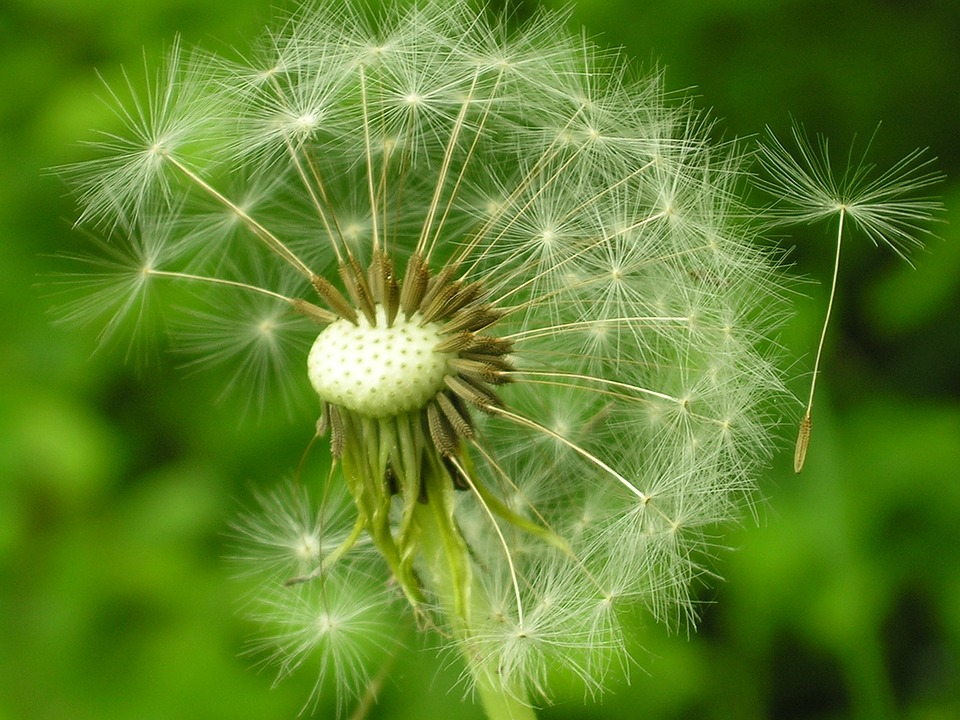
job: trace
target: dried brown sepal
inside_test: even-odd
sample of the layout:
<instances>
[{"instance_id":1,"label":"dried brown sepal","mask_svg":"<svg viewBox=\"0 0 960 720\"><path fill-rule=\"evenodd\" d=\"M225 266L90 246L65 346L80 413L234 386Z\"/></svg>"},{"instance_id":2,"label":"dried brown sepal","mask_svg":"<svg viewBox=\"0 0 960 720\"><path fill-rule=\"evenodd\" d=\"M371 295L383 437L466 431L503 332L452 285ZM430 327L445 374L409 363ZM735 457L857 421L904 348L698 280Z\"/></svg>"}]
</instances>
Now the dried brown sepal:
<instances>
[{"instance_id":1,"label":"dried brown sepal","mask_svg":"<svg viewBox=\"0 0 960 720\"><path fill-rule=\"evenodd\" d=\"M456 395L449 395L446 393L438 393L436 397L436 402L442 412L458 436L462 438L472 439L474 436L473 428L469 413L465 407Z\"/></svg>"},{"instance_id":2,"label":"dried brown sepal","mask_svg":"<svg viewBox=\"0 0 960 720\"><path fill-rule=\"evenodd\" d=\"M400 308L407 317L413 315L419 308L425 296L430 280L429 270L421 255L417 253L411 256L407 264L400 292Z\"/></svg>"},{"instance_id":3,"label":"dried brown sepal","mask_svg":"<svg viewBox=\"0 0 960 720\"><path fill-rule=\"evenodd\" d=\"M504 382L501 368L492 363L479 360L471 359L461 356L447 361L448 365L455 370L459 375L471 378L476 381L494 384L503 384Z\"/></svg>"},{"instance_id":4,"label":"dried brown sepal","mask_svg":"<svg viewBox=\"0 0 960 720\"><path fill-rule=\"evenodd\" d=\"M448 317L452 314L448 309L448 303L456 296L460 289L459 280L448 283L434 283L429 290L421 305L421 314L424 322L430 322L442 317Z\"/></svg>"},{"instance_id":5,"label":"dried brown sepal","mask_svg":"<svg viewBox=\"0 0 960 720\"><path fill-rule=\"evenodd\" d=\"M457 290L446 302L443 308L447 316L452 315L471 304L476 302L482 295L482 284L478 282L474 282L466 284L460 282L450 284Z\"/></svg>"},{"instance_id":6,"label":"dried brown sepal","mask_svg":"<svg viewBox=\"0 0 960 720\"><path fill-rule=\"evenodd\" d=\"M469 333L472 341L468 347L464 348L463 352L471 354L493 356L506 356L513 352L514 345L511 340L488 336L477 335L473 333Z\"/></svg>"},{"instance_id":7,"label":"dried brown sepal","mask_svg":"<svg viewBox=\"0 0 960 720\"><path fill-rule=\"evenodd\" d=\"M389 263L380 248L373 249L373 256L367 268L367 282L375 302L379 303L383 293L385 268L384 263Z\"/></svg>"},{"instance_id":8,"label":"dried brown sepal","mask_svg":"<svg viewBox=\"0 0 960 720\"><path fill-rule=\"evenodd\" d=\"M478 332L494 324L503 316L502 312L486 305L481 305L467 308L459 313L441 327L443 334L463 332Z\"/></svg>"},{"instance_id":9,"label":"dried brown sepal","mask_svg":"<svg viewBox=\"0 0 960 720\"><path fill-rule=\"evenodd\" d=\"M434 348L434 352L443 353L458 353L469 350L473 347L474 334L466 332L462 332L448 336Z\"/></svg>"},{"instance_id":10,"label":"dried brown sepal","mask_svg":"<svg viewBox=\"0 0 960 720\"><path fill-rule=\"evenodd\" d=\"M512 341L489 336L478 335L472 332L463 331L452 334L436 346L435 351L440 352L456 352L465 357L489 357L504 356L511 353L513 349Z\"/></svg>"},{"instance_id":11,"label":"dried brown sepal","mask_svg":"<svg viewBox=\"0 0 960 720\"><path fill-rule=\"evenodd\" d=\"M338 266L338 271L345 288L355 306L359 308L372 327L376 325L376 308L365 274L353 257Z\"/></svg>"},{"instance_id":12,"label":"dried brown sepal","mask_svg":"<svg viewBox=\"0 0 960 720\"><path fill-rule=\"evenodd\" d=\"M457 444L457 435L454 429L440 409L437 402L431 402L426 406L427 421L429 433L434 445L441 455L448 456L452 455L456 452Z\"/></svg>"},{"instance_id":13,"label":"dried brown sepal","mask_svg":"<svg viewBox=\"0 0 960 720\"><path fill-rule=\"evenodd\" d=\"M512 382L513 378L505 373L509 373L515 370L513 365L508 358L502 355L495 355L482 353L464 352L459 354L460 359L478 362L495 369L498 373L495 378L489 381L498 384L502 384Z\"/></svg>"},{"instance_id":14,"label":"dried brown sepal","mask_svg":"<svg viewBox=\"0 0 960 720\"><path fill-rule=\"evenodd\" d=\"M425 317L436 311L435 305L439 305L436 300L438 295L446 295L451 292L450 285L455 281L453 280L456 270L454 266L450 265L443 267L438 274L431 277L418 308L421 314Z\"/></svg>"},{"instance_id":15,"label":"dried brown sepal","mask_svg":"<svg viewBox=\"0 0 960 720\"><path fill-rule=\"evenodd\" d=\"M495 392L488 388L483 384L472 380L468 377L451 375L444 376L444 381L448 388L465 401L488 413L491 408L502 407L502 402Z\"/></svg>"},{"instance_id":16,"label":"dried brown sepal","mask_svg":"<svg viewBox=\"0 0 960 720\"><path fill-rule=\"evenodd\" d=\"M343 295L325 278L315 275L311 277L311 283L317 293L331 309L335 313L340 317L347 320L353 324L357 323L358 317L354 309Z\"/></svg>"},{"instance_id":17,"label":"dried brown sepal","mask_svg":"<svg viewBox=\"0 0 960 720\"><path fill-rule=\"evenodd\" d=\"M371 265L370 274L375 277L376 283L371 278L371 283L375 299L383 308L386 316L387 325L391 327L400 309L400 291L393 265L390 259L382 253L378 252L376 257Z\"/></svg>"},{"instance_id":18,"label":"dried brown sepal","mask_svg":"<svg viewBox=\"0 0 960 720\"><path fill-rule=\"evenodd\" d=\"M328 325L339 319L338 315L332 312L300 298L293 298L290 303L295 311L321 325Z\"/></svg>"}]
</instances>

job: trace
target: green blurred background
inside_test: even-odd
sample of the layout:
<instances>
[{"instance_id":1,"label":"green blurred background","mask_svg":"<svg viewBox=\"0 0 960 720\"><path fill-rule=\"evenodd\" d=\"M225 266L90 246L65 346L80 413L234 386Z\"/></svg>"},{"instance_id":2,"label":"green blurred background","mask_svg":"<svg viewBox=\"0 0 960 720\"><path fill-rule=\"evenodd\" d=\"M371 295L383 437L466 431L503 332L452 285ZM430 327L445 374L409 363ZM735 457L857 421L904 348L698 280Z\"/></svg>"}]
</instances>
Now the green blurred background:
<instances>
[{"instance_id":1,"label":"green blurred background","mask_svg":"<svg viewBox=\"0 0 960 720\"><path fill-rule=\"evenodd\" d=\"M717 568L727 582L703 593L703 622L696 636L670 636L657 626L644 629L632 679L589 709L562 691L544 718L960 718L960 243L956 237L960 204L960 3L955 1L579 0L570 21L643 61L666 65L669 88L690 88L720 119L726 137L789 128L791 115L841 148L881 126L871 154L883 166L918 146L929 146L949 179L942 189L947 219L913 270L886 252L858 242L847 245L835 324L828 343L813 442L806 470L799 478L789 470L792 438L784 431L784 452L764 481L759 517L723 540L736 550L722 554ZM70 225L75 212L61 181L44 169L87 157L78 141L109 122L96 69L115 79L121 64L136 68L181 32L187 45L242 46L271 16L267 0L0 0L0 558L0 719L293 718L315 681L309 667L272 690L272 671L257 672L240 653L252 629L238 618L224 535L228 521L253 488L278 481L294 467L312 431L311 419L271 411L237 422L245 398L219 400L222 378L184 373L169 359L138 370L125 364L122 352L94 353L96 331L56 326L50 316L50 257L84 243ZM370 718L482 717L450 687L456 673L413 651L399 660ZM833 249L826 227L785 239L798 273L809 277L783 340L795 359L796 394L803 395L825 301ZM792 422L800 405L783 409Z\"/></svg>"}]
</instances>

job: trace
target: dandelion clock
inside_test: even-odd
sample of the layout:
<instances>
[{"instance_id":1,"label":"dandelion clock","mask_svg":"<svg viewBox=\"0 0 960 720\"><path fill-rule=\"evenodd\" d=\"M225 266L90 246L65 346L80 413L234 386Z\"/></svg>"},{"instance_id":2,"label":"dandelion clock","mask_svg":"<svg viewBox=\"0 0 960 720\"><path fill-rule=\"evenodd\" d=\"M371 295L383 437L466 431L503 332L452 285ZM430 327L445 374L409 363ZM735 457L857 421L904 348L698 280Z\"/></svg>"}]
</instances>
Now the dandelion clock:
<instances>
[{"instance_id":1,"label":"dandelion clock","mask_svg":"<svg viewBox=\"0 0 960 720\"><path fill-rule=\"evenodd\" d=\"M281 673L321 671L315 689L346 712L373 687L407 627L462 674L457 691L481 704L489 718L522 720L550 701L555 677L575 678L591 696L643 657L626 616L639 607L670 627L694 620L693 588L708 576L722 526L749 513L756 477L774 450L773 429L786 406L774 335L786 309L777 257L757 241L757 214L742 202L747 173L742 145L715 141L710 121L682 98L667 96L657 74L640 74L620 57L565 29L566 17L543 13L518 26L459 0L379 10L324 1L292 12L245 52L228 57L174 45L163 60L147 63L148 89L134 75L108 92L122 129L96 138L96 158L68 170L87 235L99 237L78 276L86 289L65 314L99 321L104 341L155 331L139 319L160 316L175 345L205 362L236 356L243 392L267 403L306 399L317 427L311 453L325 459L325 471L296 473L299 457L277 458L279 489L262 488L257 506L233 522L241 560L257 588L245 606L264 628L262 643Z\"/></svg>"}]
</instances>

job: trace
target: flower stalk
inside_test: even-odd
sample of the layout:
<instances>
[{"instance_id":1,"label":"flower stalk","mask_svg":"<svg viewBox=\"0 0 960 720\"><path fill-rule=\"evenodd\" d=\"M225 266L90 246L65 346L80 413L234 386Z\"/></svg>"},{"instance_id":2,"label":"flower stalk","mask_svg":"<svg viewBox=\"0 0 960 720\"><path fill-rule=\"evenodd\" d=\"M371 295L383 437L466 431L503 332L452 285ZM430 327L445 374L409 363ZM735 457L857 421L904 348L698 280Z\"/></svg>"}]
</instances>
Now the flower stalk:
<instances>
[{"instance_id":1,"label":"flower stalk","mask_svg":"<svg viewBox=\"0 0 960 720\"><path fill-rule=\"evenodd\" d=\"M421 534L420 545L423 553L424 581L438 600L446 616L456 619L452 629L462 640L461 649L471 674L474 687L489 720L532 720L537 716L529 703L524 685L501 676L495 658L484 658L481 650L472 648L470 634L472 605L482 610L487 604L479 597L484 591L472 576L470 556L459 532L451 527L453 499L446 506L442 503L429 503L419 506L415 514ZM441 491L445 483L441 482L437 490Z\"/></svg>"}]
</instances>

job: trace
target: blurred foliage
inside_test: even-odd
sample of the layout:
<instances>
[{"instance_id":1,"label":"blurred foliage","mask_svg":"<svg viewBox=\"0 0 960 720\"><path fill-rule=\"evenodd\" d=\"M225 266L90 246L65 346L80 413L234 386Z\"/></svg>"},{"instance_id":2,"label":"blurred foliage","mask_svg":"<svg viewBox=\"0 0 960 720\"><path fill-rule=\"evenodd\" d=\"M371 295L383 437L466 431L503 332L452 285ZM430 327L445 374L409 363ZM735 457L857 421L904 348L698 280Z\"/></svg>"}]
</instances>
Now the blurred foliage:
<instances>
[{"instance_id":1,"label":"blurred foliage","mask_svg":"<svg viewBox=\"0 0 960 720\"><path fill-rule=\"evenodd\" d=\"M562 692L544 718L910 718L936 720L960 717L960 370L960 260L955 208L960 207L960 146L957 142L960 6L953 0L802 2L798 0L579 0L570 21L631 55L666 66L668 87L693 89L721 120L717 130L727 137L787 128L792 117L844 148L855 134L867 139L882 120L870 154L883 167L917 146L930 146L949 179L943 191L948 221L912 270L884 250L848 243L807 470L797 478L789 470L790 431L800 407L785 407L785 452L764 482L759 527L750 521L724 542L739 550L719 553L724 585L703 593L703 623L696 636L668 636L660 627L643 628L632 681L590 709ZM0 379L0 719L293 718L309 695L313 680L308 667L272 690L273 674L242 653L252 629L239 620L225 537L228 520L253 487L278 481L294 469L313 430L311 417L246 413L242 389L223 401L216 374L186 375L170 359L141 368L125 364L123 349L94 353L97 332L53 324L55 253L71 251L81 240L69 227L74 211L61 181L44 169L79 159L88 151L76 142L110 121L95 68L111 78L159 53L179 31L188 45L241 46L270 17L269 3L250 0L4 0L0 5ZM391 669L371 718L480 717L478 709L462 707L456 668L412 647ZM823 309L832 250L826 228L787 238L798 273L810 277L783 342L796 359L797 392L802 395Z\"/></svg>"}]
</instances>

